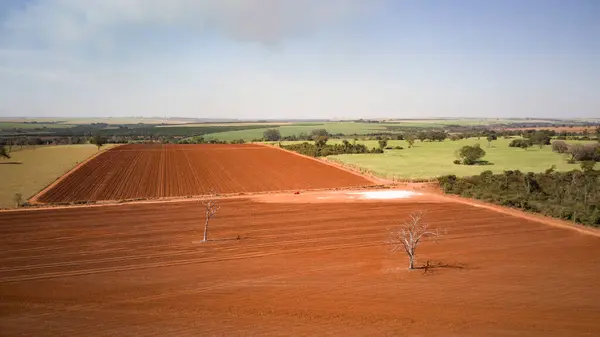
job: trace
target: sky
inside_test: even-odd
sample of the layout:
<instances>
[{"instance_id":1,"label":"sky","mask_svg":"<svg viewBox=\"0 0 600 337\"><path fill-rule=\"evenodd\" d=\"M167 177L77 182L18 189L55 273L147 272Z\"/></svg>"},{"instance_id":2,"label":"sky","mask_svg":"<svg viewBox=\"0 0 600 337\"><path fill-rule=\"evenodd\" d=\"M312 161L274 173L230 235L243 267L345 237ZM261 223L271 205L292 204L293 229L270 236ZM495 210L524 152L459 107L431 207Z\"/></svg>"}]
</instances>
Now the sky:
<instances>
[{"instance_id":1,"label":"sky","mask_svg":"<svg viewBox=\"0 0 600 337\"><path fill-rule=\"evenodd\" d=\"M504 117L587 118L600 116L600 1L588 0L190 0L0 0L0 117L124 117L128 116L263 119L312 118L365 118Z\"/></svg>"}]
</instances>

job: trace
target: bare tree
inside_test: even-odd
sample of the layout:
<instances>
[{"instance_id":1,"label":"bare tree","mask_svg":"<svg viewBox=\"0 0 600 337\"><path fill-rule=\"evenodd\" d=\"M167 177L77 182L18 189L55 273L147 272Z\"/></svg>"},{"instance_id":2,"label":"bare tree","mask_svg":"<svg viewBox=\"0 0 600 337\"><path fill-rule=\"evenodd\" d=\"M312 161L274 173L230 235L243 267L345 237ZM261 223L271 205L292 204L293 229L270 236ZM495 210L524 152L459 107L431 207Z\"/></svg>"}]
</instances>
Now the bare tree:
<instances>
[{"instance_id":1,"label":"bare tree","mask_svg":"<svg viewBox=\"0 0 600 337\"><path fill-rule=\"evenodd\" d=\"M211 193L208 198L202 201L203 207L204 205L205 215L205 220L204 233L202 242L207 242L208 227L210 219L215 215L220 208L220 206L218 205L213 193Z\"/></svg>"},{"instance_id":2,"label":"bare tree","mask_svg":"<svg viewBox=\"0 0 600 337\"><path fill-rule=\"evenodd\" d=\"M423 212L411 213L409 218L402 223L399 230L392 232L390 242L393 246L392 251L404 250L409 258L409 269L414 269L415 256L417 247L423 238L431 236L436 237L440 235L439 230L430 230L429 224L423 222Z\"/></svg>"}]
</instances>

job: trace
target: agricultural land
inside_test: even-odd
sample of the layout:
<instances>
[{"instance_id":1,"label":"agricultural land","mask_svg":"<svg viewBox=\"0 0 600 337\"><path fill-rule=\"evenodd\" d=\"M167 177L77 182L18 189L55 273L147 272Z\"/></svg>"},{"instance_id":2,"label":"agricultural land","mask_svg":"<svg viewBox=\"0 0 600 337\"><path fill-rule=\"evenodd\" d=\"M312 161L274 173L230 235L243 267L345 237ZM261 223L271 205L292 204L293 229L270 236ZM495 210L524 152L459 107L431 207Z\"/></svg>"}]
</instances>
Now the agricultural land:
<instances>
[{"instance_id":1,"label":"agricultural land","mask_svg":"<svg viewBox=\"0 0 600 337\"><path fill-rule=\"evenodd\" d=\"M98 153L97 147L88 143L87 145L74 145L25 147L21 150L18 146L12 151L10 159L0 159L0 175L2 178L0 181L0 208L7 208L15 206L15 194L21 194L24 201L40 191L45 187L50 184L87 158Z\"/></svg>"},{"instance_id":2,"label":"agricultural land","mask_svg":"<svg viewBox=\"0 0 600 337\"><path fill-rule=\"evenodd\" d=\"M510 335L547 336L550 330L554 335L584 336L600 334L600 290L595 282L600 276L600 237L585 233L425 194L409 199L363 201L346 192L311 192L297 196L290 194L220 200L221 209L211 226L211 242L204 244L193 243L198 239L203 215L198 201L64 208L0 213L0 297L0 324L3 336L32 335L193 335L244 334L259 335L394 335L409 328L412 334L424 336L455 335ZM416 209L425 211L430 225L448 231L439 241L422 245L419 265L428 264L435 267L407 272L405 256L392 252L385 243L389 229Z\"/></svg>"}]
</instances>

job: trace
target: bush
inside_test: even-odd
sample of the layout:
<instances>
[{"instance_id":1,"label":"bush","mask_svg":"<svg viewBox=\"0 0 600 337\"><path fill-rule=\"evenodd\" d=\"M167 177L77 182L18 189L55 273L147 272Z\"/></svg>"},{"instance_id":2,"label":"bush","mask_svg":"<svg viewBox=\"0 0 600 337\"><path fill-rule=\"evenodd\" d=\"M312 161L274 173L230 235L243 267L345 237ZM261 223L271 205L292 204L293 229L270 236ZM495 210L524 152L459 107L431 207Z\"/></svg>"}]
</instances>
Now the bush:
<instances>
[{"instance_id":1,"label":"bush","mask_svg":"<svg viewBox=\"0 0 600 337\"><path fill-rule=\"evenodd\" d=\"M574 144L569 146L568 153L571 154L572 158L577 161L600 161L600 144L589 144L585 145L579 144Z\"/></svg>"},{"instance_id":2,"label":"bush","mask_svg":"<svg viewBox=\"0 0 600 337\"><path fill-rule=\"evenodd\" d=\"M509 143L509 147L516 147L525 149L533 145L532 141L527 139L514 139Z\"/></svg>"},{"instance_id":3,"label":"bush","mask_svg":"<svg viewBox=\"0 0 600 337\"><path fill-rule=\"evenodd\" d=\"M566 142L559 140L557 141L552 142L552 150L553 152L562 153L566 153L569 149L569 147Z\"/></svg>"},{"instance_id":4,"label":"bush","mask_svg":"<svg viewBox=\"0 0 600 337\"><path fill-rule=\"evenodd\" d=\"M585 172L592 171L593 171L594 167L596 163L597 162L589 160L587 161L582 161L580 164L581 170Z\"/></svg>"},{"instance_id":5,"label":"bush","mask_svg":"<svg viewBox=\"0 0 600 337\"><path fill-rule=\"evenodd\" d=\"M461 164L461 161L457 159L458 160L454 160L453 163L459 165Z\"/></svg>"},{"instance_id":6,"label":"bush","mask_svg":"<svg viewBox=\"0 0 600 337\"><path fill-rule=\"evenodd\" d=\"M405 149L401 146L395 146L394 149L399 150Z\"/></svg>"},{"instance_id":7,"label":"bush","mask_svg":"<svg viewBox=\"0 0 600 337\"><path fill-rule=\"evenodd\" d=\"M481 148L479 144L475 144L474 146L463 146L458 152L458 157L462 159L463 164L468 165L473 165L477 163L481 158L485 156L485 151Z\"/></svg>"},{"instance_id":8,"label":"bush","mask_svg":"<svg viewBox=\"0 0 600 337\"><path fill-rule=\"evenodd\" d=\"M269 141L277 141L281 140L281 135L279 130L277 129L267 129L263 134L264 140Z\"/></svg>"}]
</instances>

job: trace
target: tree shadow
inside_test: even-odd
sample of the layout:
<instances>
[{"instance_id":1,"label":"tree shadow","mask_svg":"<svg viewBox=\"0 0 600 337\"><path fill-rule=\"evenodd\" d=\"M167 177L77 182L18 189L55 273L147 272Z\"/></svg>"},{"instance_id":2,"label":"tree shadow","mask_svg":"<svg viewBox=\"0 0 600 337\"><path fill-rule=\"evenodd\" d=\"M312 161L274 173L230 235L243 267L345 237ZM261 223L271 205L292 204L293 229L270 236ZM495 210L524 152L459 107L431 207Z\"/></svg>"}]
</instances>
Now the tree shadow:
<instances>
[{"instance_id":1,"label":"tree shadow","mask_svg":"<svg viewBox=\"0 0 600 337\"><path fill-rule=\"evenodd\" d=\"M23 163L19 162L0 162L0 165L20 165Z\"/></svg>"},{"instance_id":2,"label":"tree shadow","mask_svg":"<svg viewBox=\"0 0 600 337\"><path fill-rule=\"evenodd\" d=\"M465 264L457 263L447 263L440 261L429 261L429 259L426 263L420 266L417 266L413 269L418 270L423 270L423 275L434 274L438 272L443 269L450 269L461 270L468 269Z\"/></svg>"},{"instance_id":3,"label":"tree shadow","mask_svg":"<svg viewBox=\"0 0 600 337\"><path fill-rule=\"evenodd\" d=\"M482 166L493 165L494 165L494 163L484 160L481 160L477 161L474 165Z\"/></svg>"}]
</instances>

